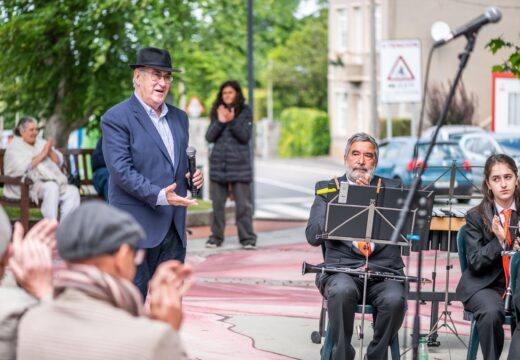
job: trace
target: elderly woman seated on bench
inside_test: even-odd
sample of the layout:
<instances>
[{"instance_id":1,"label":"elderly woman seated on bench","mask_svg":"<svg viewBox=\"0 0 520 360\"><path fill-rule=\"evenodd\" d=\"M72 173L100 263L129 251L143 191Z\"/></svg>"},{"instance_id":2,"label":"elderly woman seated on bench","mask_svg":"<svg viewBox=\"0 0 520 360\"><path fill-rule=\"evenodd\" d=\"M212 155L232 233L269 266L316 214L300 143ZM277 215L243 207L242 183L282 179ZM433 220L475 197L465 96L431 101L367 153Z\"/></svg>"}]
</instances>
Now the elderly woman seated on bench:
<instances>
[{"instance_id":1,"label":"elderly woman seated on bench","mask_svg":"<svg viewBox=\"0 0 520 360\"><path fill-rule=\"evenodd\" d=\"M16 136L6 149L4 161L4 171L5 175L14 177L27 175L33 183L30 188L30 199L38 204L41 200L41 211L45 219L58 219L58 205L60 208L61 219L80 205L80 196L78 188L69 184L66 175L60 170L63 163L63 155L53 147L53 141L50 137L47 141L37 137L38 133L37 122L33 117L23 117L15 130ZM20 187L6 184L4 190L4 196L10 198L17 199L21 198Z\"/></svg>"}]
</instances>

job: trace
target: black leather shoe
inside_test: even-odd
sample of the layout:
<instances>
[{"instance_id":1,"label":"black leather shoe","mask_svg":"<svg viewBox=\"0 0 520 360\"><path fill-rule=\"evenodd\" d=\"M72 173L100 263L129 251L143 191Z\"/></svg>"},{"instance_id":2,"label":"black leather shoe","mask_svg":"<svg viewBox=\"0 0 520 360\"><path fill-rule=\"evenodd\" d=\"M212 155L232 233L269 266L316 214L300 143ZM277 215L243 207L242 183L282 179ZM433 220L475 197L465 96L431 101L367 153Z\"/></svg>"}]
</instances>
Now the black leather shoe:
<instances>
[{"instance_id":1,"label":"black leather shoe","mask_svg":"<svg viewBox=\"0 0 520 360\"><path fill-rule=\"evenodd\" d=\"M213 238L209 238L211 239L208 239L205 246L207 247L205 248L214 248L221 247L223 242L224 241L219 241Z\"/></svg>"}]
</instances>

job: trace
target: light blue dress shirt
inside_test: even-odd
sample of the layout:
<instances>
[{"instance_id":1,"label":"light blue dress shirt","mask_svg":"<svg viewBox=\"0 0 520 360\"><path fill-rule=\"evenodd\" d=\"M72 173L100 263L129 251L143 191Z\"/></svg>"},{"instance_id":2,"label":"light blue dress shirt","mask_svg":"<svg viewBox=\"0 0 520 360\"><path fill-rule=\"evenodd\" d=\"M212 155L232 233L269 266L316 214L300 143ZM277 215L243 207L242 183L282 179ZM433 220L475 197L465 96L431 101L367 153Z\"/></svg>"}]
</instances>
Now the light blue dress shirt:
<instances>
[{"instance_id":1,"label":"light blue dress shirt","mask_svg":"<svg viewBox=\"0 0 520 360\"><path fill-rule=\"evenodd\" d=\"M141 100L138 95L134 92L135 96L143 107L148 116L157 130L165 146L170 157L172 164L174 164L174 140L169 126L166 119L166 116L168 112L168 108L164 102L161 107L161 113L159 117L155 111L155 110ZM166 199L165 189L162 189L158 195L156 205L169 205Z\"/></svg>"}]
</instances>

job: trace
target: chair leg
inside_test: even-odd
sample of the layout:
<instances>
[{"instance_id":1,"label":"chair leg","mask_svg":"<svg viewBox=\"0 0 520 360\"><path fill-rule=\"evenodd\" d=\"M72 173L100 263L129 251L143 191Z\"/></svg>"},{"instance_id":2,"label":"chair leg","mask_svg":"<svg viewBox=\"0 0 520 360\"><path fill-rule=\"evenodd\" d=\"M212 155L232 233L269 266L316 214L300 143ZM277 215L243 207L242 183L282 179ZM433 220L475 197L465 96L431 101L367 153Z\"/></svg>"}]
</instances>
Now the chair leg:
<instances>
[{"instance_id":1,"label":"chair leg","mask_svg":"<svg viewBox=\"0 0 520 360\"><path fill-rule=\"evenodd\" d=\"M319 327L318 331L313 331L311 334L311 339L313 343L317 344L321 344L323 336L324 337L325 337L327 322L327 303L325 299L323 297L322 302L322 307L320 312Z\"/></svg>"},{"instance_id":2,"label":"chair leg","mask_svg":"<svg viewBox=\"0 0 520 360\"><path fill-rule=\"evenodd\" d=\"M392 360L399 360L400 358L400 353L399 336L397 333L391 341L390 346L391 356Z\"/></svg>"},{"instance_id":3,"label":"chair leg","mask_svg":"<svg viewBox=\"0 0 520 360\"><path fill-rule=\"evenodd\" d=\"M323 346L321 350L321 360L330 360L332 357L332 353L333 341L331 332L330 327L330 322L327 327L326 334Z\"/></svg>"},{"instance_id":4,"label":"chair leg","mask_svg":"<svg viewBox=\"0 0 520 360\"><path fill-rule=\"evenodd\" d=\"M479 336L478 334L476 321L474 318L471 322L470 335L469 339L467 356L466 360L475 360L477 356L478 349L479 343Z\"/></svg>"}]
</instances>

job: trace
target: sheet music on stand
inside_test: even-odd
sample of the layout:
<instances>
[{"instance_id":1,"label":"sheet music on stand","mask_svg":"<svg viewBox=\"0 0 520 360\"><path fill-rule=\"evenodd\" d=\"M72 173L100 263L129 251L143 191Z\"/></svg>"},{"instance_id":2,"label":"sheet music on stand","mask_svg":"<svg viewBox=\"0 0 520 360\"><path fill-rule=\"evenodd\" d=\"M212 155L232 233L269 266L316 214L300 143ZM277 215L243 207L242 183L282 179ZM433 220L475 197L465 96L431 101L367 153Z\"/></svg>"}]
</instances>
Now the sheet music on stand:
<instances>
[{"instance_id":1,"label":"sheet music on stand","mask_svg":"<svg viewBox=\"0 0 520 360\"><path fill-rule=\"evenodd\" d=\"M403 188L380 187L379 192L376 186L364 186L350 185L346 182L341 182L339 192L329 195L325 220L325 233L322 237L328 240L365 241L393 245L390 241L391 236L400 213L402 205L408 194L408 190ZM433 205L434 195L433 191L418 191L405 225L400 235L397 245L406 247L410 246L410 240L407 239L407 235L414 234L424 238L425 234L416 234L417 228L416 224L418 207L418 199L423 196L427 199L427 224L424 228L429 229Z\"/></svg>"}]
</instances>

